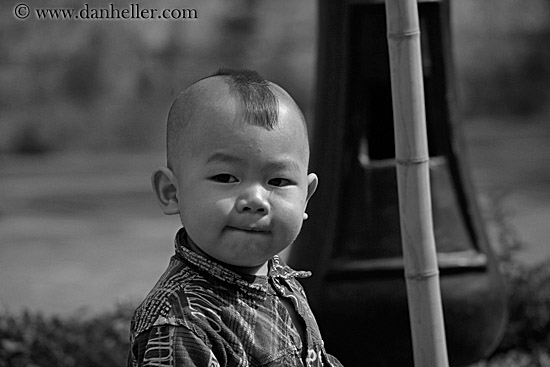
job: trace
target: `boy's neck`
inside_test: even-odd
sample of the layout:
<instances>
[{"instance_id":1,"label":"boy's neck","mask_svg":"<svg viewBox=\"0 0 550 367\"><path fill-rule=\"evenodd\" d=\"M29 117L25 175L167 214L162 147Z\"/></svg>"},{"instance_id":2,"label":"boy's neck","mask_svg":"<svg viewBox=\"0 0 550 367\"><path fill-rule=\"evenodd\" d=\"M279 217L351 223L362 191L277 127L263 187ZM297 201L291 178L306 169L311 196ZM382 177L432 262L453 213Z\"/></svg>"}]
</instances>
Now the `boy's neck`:
<instances>
[{"instance_id":1,"label":"boy's neck","mask_svg":"<svg viewBox=\"0 0 550 367\"><path fill-rule=\"evenodd\" d=\"M195 244L193 240L187 235L187 241L185 241L186 245L192 250L197 253L217 263L221 264L225 267L235 272L249 275L260 276L266 276L269 271L269 262L266 262L258 266L248 267L238 266L225 263L218 260L212 257L203 251L199 246Z\"/></svg>"},{"instance_id":2,"label":"boy's neck","mask_svg":"<svg viewBox=\"0 0 550 367\"><path fill-rule=\"evenodd\" d=\"M265 263L259 266L251 267L245 267L235 266L224 263L223 264L230 269L238 273L242 273L250 275L259 276L267 276L267 275L269 271L269 267L268 262L265 262Z\"/></svg>"}]
</instances>

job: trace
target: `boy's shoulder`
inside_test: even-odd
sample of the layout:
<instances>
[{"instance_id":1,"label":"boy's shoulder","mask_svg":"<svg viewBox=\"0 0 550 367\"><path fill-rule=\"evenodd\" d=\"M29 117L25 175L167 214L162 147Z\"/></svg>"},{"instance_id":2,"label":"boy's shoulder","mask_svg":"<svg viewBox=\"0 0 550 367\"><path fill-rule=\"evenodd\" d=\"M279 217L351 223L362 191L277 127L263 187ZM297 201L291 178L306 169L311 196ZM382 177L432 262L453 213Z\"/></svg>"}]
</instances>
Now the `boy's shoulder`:
<instances>
[{"instance_id":1,"label":"boy's shoulder","mask_svg":"<svg viewBox=\"0 0 550 367\"><path fill-rule=\"evenodd\" d=\"M193 320L205 309L216 310L228 301L213 285L210 280L206 279L200 272L173 258L168 268L160 279L141 304L135 311L131 327L132 335L136 336L150 328L157 325L189 326L197 320Z\"/></svg>"}]
</instances>

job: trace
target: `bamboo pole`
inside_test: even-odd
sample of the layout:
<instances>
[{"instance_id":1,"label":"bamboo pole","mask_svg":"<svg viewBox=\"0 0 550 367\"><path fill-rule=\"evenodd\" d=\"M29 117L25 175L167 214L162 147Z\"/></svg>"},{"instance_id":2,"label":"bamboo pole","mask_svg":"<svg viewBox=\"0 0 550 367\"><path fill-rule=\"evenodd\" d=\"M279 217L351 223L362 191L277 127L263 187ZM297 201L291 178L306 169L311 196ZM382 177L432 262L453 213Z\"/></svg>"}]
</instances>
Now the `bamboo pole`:
<instances>
[{"instance_id":1,"label":"bamboo pole","mask_svg":"<svg viewBox=\"0 0 550 367\"><path fill-rule=\"evenodd\" d=\"M389 50L394 121L396 159L401 232L411 331L413 344L414 363L415 367L448 367L448 362L439 281L439 277L432 218L429 173L429 167L420 45L420 32L416 0L386 0L387 33Z\"/></svg>"}]
</instances>

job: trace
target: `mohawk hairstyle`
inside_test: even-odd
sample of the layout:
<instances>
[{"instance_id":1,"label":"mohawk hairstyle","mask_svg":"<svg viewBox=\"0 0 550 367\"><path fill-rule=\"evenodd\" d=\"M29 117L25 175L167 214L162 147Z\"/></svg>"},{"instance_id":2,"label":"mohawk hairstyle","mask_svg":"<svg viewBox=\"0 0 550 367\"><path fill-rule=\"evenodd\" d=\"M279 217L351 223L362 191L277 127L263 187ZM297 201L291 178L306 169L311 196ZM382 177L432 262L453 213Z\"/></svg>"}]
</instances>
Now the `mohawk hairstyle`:
<instances>
[{"instance_id":1,"label":"mohawk hairstyle","mask_svg":"<svg viewBox=\"0 0 550 367\"><path fill-rule=\"evenodd\" d=\"M240 98L242 104L244 119L248 122L260 126L271 129L277 124L278 118L278 101L275 95L270 88L270 83L254 71L248 70L221 69L210 77L222 76L229 85L231 91Z\"/></svg>"}]
</instances>

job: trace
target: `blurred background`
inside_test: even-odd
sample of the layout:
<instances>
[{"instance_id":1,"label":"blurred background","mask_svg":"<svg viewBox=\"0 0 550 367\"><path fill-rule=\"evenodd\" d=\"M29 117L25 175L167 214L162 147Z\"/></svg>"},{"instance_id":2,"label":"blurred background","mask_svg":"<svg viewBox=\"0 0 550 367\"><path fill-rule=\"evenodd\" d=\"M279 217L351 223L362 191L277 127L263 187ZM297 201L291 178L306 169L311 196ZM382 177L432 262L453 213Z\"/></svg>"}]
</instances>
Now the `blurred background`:
<instances>
[{"instance_id":1,"label":"blurred background","mask_svg":"<svg viewBox=\"0 0 550 367\"><path fill-rule=\"evenodd\" d=\"M189 1L141 1L141 7L196 9L197 19L161 20L37 20L32 15L26 20L15 19L12 9L20 2L4 1L0 2L0 308L13 312L26 309L52 314L95 313L113 308L118 303L138 304L164 270L173 251L172 239L180 224L177 218L162 215L150 190L149 175L156 166L164 164L164 136L167 111L176 94L194 80L216 71L219 67L250 68L285 87L293 95L314 126L316 44L317 13L315 0L229 0ZM499 252L510 250L506 243L523 243L514 254L521 263L536 264L549 256L550 220L550 81L550 0L457 0L451 2L453 38L460 108L473 176L483 206L492 243ZM84 6L73 1L27 1L30 8ZM130 6L128 1L112 1L120 9ZM108 6L107 2L89 1L90 7Z\"/></svg>"}]
</instances>

